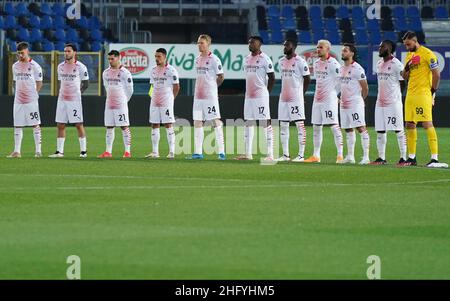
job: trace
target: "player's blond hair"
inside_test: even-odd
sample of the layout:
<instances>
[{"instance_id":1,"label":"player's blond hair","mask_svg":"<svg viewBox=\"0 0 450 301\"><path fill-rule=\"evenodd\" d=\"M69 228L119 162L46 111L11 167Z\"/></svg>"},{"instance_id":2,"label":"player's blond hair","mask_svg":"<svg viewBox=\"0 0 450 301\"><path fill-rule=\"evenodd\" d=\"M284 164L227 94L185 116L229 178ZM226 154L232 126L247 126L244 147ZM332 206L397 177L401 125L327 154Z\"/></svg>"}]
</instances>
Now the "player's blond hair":
<instances>
[{"instance_id":1,"label":"player's blond hair","mask_svg":"<svg viewBox=\"0 0 450 301\"><path fill-rule=\"evenodd\" d=\"M199 35L198 39L202 39L206 40L209 45L210 45L212 40L210 36L206 34L203 34Z\"/></svg>"},{"instance_id":2,"label":"player's blond hair","mask_svg":"<svg viewBox=\"0 0 450 301\"><path fill-rule=\"evenodd\" d=\"M323 40L319 40L317 43L318 45L320 44L324 45L329 49L331 49L331 44L328 40L322 39Z\"/></svg>"}]
</instances>

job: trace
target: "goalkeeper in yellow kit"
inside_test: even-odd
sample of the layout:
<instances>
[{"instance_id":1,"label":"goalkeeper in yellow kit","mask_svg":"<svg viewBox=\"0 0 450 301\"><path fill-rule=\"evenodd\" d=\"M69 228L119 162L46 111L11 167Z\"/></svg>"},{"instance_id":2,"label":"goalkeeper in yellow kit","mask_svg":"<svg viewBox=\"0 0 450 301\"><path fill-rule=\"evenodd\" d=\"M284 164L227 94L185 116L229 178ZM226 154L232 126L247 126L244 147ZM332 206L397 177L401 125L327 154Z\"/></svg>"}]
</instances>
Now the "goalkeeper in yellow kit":
<instances>
[{"instance_id":1,"label":"goalkeeper in yellow kit","mask_svg":"<svg viewBox=\"0 0 450 301\"><path fill-rule=\"evenodd\" d=\"M434 97L439 85L440 77L439 67L437 58L433 51L423 46L418 43L416 33L409 31L403 37L403 42L408 52L405 66L403 74L403 78L408 81L408 86L405 105L405 116L407 137L408 155L408 159L400 165L409 166L417 166L416 155L417 133L416 124L421 122L426 132L431 155L431 159L426 167L447 167L438 162L438 143L436 131L433 125L432 112L432 107L434 104Z\"/></svg>"}]
</instances>

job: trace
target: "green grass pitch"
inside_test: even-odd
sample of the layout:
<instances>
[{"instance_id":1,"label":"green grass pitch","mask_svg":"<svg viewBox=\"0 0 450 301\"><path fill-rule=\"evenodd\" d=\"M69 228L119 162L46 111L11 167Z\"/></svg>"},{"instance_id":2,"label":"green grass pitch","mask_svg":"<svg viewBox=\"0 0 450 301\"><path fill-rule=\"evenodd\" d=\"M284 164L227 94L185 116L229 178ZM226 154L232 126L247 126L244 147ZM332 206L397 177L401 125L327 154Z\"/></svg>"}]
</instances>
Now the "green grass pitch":
<instances>
[{"instance_id":1,"label":"green grass pitch","mask_svg":"<svg viewBox=\"0 0 450 301\"><path fill-rule=\"evenodd\" d=\"M104 150L104 128L87 127L89 158L78 159L78 142L74 128L69 128L66 143L66 159L33 158L34 146L31 129L25 129L21 159L5 159L6 155L13 150L13 129L0 129L0 279L65 279L68 255L78 255L81 259L81 279L366 279L367 257L374 254L381 258L381 279L450 279L450 169L397 168L393 165L399 158L395 134L389 133L387 153L388 166L338 166L334 164L335 150L330 130L325 128L321 164L278 164L274 166L263 166L256 160L252 162L236 162L231 154L225 162L218 161L215 156L209 156L203 161L190 161L179 155L174 161L141 159L150 149L150 128L133 128L133 159L120 159L123 149L121 133L117 129L113 160L102 160L94 158ZM450 162L450 129L437 128L441 162ZM46 156L55 150L56 128L43 128L43 151ZM420 128L418 143L418 162L423 165L430 159L425 132ZM371 128L371 160L376 159L376 134ZM161 155L167 155L166 131L161 130ZM296 131L291 128L292 155L297 153ZM307 156L312 153L312 130L308 127ZM359 136L356 146L356 159L362 155Z\"/></svg>"}]
</instances>

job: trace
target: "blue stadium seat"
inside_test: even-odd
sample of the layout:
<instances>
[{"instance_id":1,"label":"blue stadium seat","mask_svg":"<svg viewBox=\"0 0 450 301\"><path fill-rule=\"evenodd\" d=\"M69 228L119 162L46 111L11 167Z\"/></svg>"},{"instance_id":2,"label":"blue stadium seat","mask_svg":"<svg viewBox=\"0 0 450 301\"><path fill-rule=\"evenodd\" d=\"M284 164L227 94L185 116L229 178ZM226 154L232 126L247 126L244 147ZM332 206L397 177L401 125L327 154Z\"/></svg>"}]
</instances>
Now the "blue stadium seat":
<instances>
[{"instance_id":1,"label":"blue stadium seat","mask_svg":"<svg viewBox=\"0 0 450 301\"><path fill-rule=\"evenodd\" d=\"M328 41L330 41L331 44L340 44L341 42L341 38L339 34L338 30L333 30L335 31L327 31L325 36Z\"/></svg>"},{"instance_id":2,"label":"blue stadium seat","mask_svg":"<svg viewBox=\"0 0 450 301\"><path fill-rule=\"evenodd\" d=\"M54 44L54 49L62 52L63 51L64 51L65 42L61 41L59 41Z\"/></svg>"},{"instance_id":3,"label":"blue stadium seat","mask_svg":"<svg viewBox=\"0 0 450 301\"><path fill-rule=\"evenodd\" d=\"M26 16L30 15L30 14L27 7L26 7L25 3L21 2L16 7L16 15L19 16Z\"/></svg>"},{"instance_id":4,"label":"blue stadium seat","mask_svg":"<svg viewBox=\"0 0 450 301\"><path fill-rule=\"evenodd\" d=\"M5 24L5 28L8 29L18 29L19 26L18 26L17 22L16 17L12 15L7 15L9 16L6 16Z\"/></svg>"},{"instance_id":5,"label":"blue stadium seat","mask_svg":"<svg viewBox=\"0 0 450 301\"><path fill-rule=\"evenodd\" d=\"M99 30L92 30L91 33L91 40L96 41L104 42L103 41L103 36L101 31ZM280 28L277 30L281 31L281 28ZM275 30L277 29L271 29L273 30L271 31Z\"/></svg>"},{"instance_id":6,"label":"blue stadium seat","mask_svg":"<svg viewBox=\"0 0 450 301\"><path fill-rule=\"evenodd\" d=\"M95 16L93 16L88 20L89 26L89 28L90 30L99 29L101 28L101 23L99 19Z\"/></svg>"},{"instance_id":7,"label":"blue stadium seat","mask_svg":"<svg viewBox=\"0 0 450 301\"><path fill-rule=\"evenodd\" d=\"M263 43L268 43L270 39L269 36L269 34L267 30L259 30L259 34L262 39L263 39Z\"/></svg>"},{"instance_id":8,"label":"blue stadium seat","mask_svg":"<svg viewBox=\"0 0 450 301\"><path fill-rule=\"evenodd\" d=\"M85 16L81 16L76 22L77 26L81 28L88 29L89 27L89 25L86 17Z\"/></svg>"},{"instance_id":9,"label":"blue stadium seat","mask_svg":"<svg viewBox=\"0 0 450 301\"><path fill-rule=\"evenodd\" d=\"M300 31L298 34L298 41L303 44L310 44L312 43L312 39L310 31L309 31L303 30L305 31Z\"/></svg>"},{"instance_id":10,"label":"blue stadium seat","mask_svg":"<svg viewBox=\"0 0 450 301\"><path fill-rule=\"evenodd\" d=\"M366 27L365 18L355 18L357 19L352 19L352 28L355 30L360 29L364 29L365 31Z\"/></svg>"},{"instance_id":11,"label":"blue stadium seat","mask_svg":"<svg viewBox=\"0 0 450 301\"><path fill-rule=\"evenodd\" d=\"M42 67L45 65L45 60L43 56L41 55L36 55L32 56L32 59Z\"/></svg>"},{"instance_id":12,"label":"blue stadium seat","mask_svg":"<svg viewBox=\"0 0 450 301\"><path fill-rule=\"evenodd\" d=\"M0 29L5 29L6 28L5 25L4 19L1 15L0 18Z\"/></svg>"},{"instance_id":13,"label":"blue stadium seat","mask_svg":"<svg viewBox=\"0 0 450 301\"><path fill-rule=\"evenodd\" d=\"M381 40L381 35L379 30L374 31L370 32L369 37L369 43L373 45L377 45L380 44Z\"/></svg>"},{"instance_id":14,"label":"blue stadium seat","mask_svg":"<svg viewBox=\"0 0 450 301\"><path fill-rule=\"evenodd\" d=\"M418 31L422 31L422 25L420 17L416 17L418 18L410 18L408 24L408 28L409 30Z\"/></svg>"},{"instance_id":15,"label":"blue stadium seat","mask_svg":"<svg viewBox=\"0 0 450 301\"><path fill-rule=\"evenodd\" d=\"M282 34L281 30L276 30L271 32L271 43L274 44L281 44L284 40L283 34Z\"/></svg>"},{"instance_id":16,"label":"blue stadium seat","mask_svg":"<svg viewBox=\"0 0 450 301\"><path fill-rule=\"evenodd\" d=\"M272 5L268 7L267 12L267 16L270 18L279 18L280 16L279 6Z\"/></svg>"},{"instance_id":17,"label":"blue stadium seat","mask_svg":"<svg viewBox=\"0 0 450 301\"><path fill-rule=\"evenodd\" d=\"M6 2L4 9L5 13L8 15L15 16L16 14L16 10L13 4L14 3L8 2Z\"/></svg>"},{"instance_id":18,"label":"blue stadium seat","mask_svg":"<svg viewBox=\"0 0 450 301\"><path fill-rule=\"evenodd\" d=\"M339 30L338 29L338 27L336 19L325 19L325 29L329 31Z\"/></svg>"},{"instance_id":19,"label":"blue stadium seat","mask_svg":"<svg viewBox=\"0 0 450 301\"><path fill-rule=\"evenodd\" d=\"M314 30L322 30L322 32L324 27L323 24L322 19L313 19L311 24L311 28Z\"/></svg>"},{"instance_id":20,"label":"blue stadium seat","mask_svg":"<svg viewBox=\"0 0 450 301\"><path fill-rule=\"evenodd\" d=\"M65 18L61 16L55 16L53 19L53 29L57 30L58 29L66 29L67 27L67 25L65 21Z\"/></svg>"},{"instance_id":21,"label":"blue stadium seat","mask_svg":"<svg viewBox=\"0 0 450 301\"><path fill-rule=\"evenodd\" d=\"M40 19L38 16L34 15L32 15L29 20L29 23L30 27L35 28L41 28Z\"/></svg>"},{"instance_id":22,"label":"blue stadium seat","mask_svg":"<svg viewBox=\"0 0 450 301\"><path fill-rule=\"evenodd\" d=\"M19 28L18 35L19 40L29 42L31 42L30 34L28 30L24 28L20 27L22 28Z\"/></svg>"},{"instance_id":23,"label":"blue stadium seat","mask_svg":"<svg viewBox=\"0 0 450 301\"><path fill-rule=\"evenodd\" d=\"M374 31L378 30L379 32L380 27L379 23L377 19L372 19L367 21L367 30L370 31Z\"/></svg>"},{"instance_id":24,"label":"blue stadium seat","mask_svg":"<svg viewBox=\"0 0 450 301\"><path fill-rule=\"evenodd\" d=\"M54 16L65 16L65 12L64 7L62 4L58 3L54 3L52 7L52 11Z\"/></svg>"},{"instance_id":25,"label":"blue stadium seat","mask_svg":"<svg viewBox=\"0 0 450 301\"><path fill-rule=\"evenodd\" d=\"M279 18L270 18L269 21L269 29L273 31L274 30L281 30L281 24ZM93 29L92 31L93 31L97 29Z\"/></svg>"},{"instance_id":26,"label":"blue stadium seat","mask_svg":"<svg viewBox=\"0 0 450 301\"><path fill-rule=\"evenodd\" d=\"M51 11L50 5L46 2L45 2L41 4L41 6L40 10L41 14L45 16L49 16L53 14L52 9Z\"/></svg>"},{"instance_id":27,"label":"blue stadium seat","mask_svg":"<svg viewBox=\"0 0 450 301\"><path fill-rule=\"evenodd\" d=\"M294 11L292 7L293 6L286 5L285 7L284 5L281 14L281 16L286 19L293 19L295 18Z\"/></svg>"},{"instance_id":28,"label":"blue stadium seat","mask_svg":"<svg viewBox=\"0 0 450 301\"><path fill-rule=\"evenodd\" d=\"M369 43L367 33L365 29L357 29L355 32L355 40L358 45L366 45Z\"/></svg>"},{"instance_id":29,"label":"blue stadium seat","mask_svg":"<svg viewBox=\"0 0 450 301\"><path fill-rule=\"evenodd\" d=\"M309 12L310 19L314 20L315 19L321 19L321 8L318 6L311 6Z\"/></svg>"},{"instance_id":30,"label":"blue stadium seat","mask_svg":"<svg viewBox=\"0 0 450 301\"><path fill-rule=\"evenodd\" d=\"M396 43L398 41L398 37L396 33L392 31L386 31L384 32L383 33L383 40L390 40Z\"/></svg>"},{"instance_id":31,"label":"blue stadium seat","mask_svg":"<svg viewBox=\"0 0 450 301\"><path fill-rule=\"evenodd\" d=\"M292 18L288 18L290 19L285 19L283 22L283 29L288 30L295 30L297 26L296 23L296 21Z\"/></svg>"},{"instance_id":32,"label":"blue stadium seat","mask_svg":"<svg viewBox=\"0 0 450 301\"><path fill-rule=\"evenodd\" d=\"M324 39L325 37L323 29L321 30L314 30L312 31L313 35L313 42L315 43L319 40Z\"/></svg>"},{"instance_id":33,"label":"blue stadium seat","mask_svg":"<svg viewBox=\"0 0 450 301\"><path fill-rule=\"evenodd\" d=\"M407 9L407 16L411 18L412 17L420 17L420 13L418 7L416 6L409 6Z\"/></svg>"},{"instance_id":34,"label":"blue stadium seat","mask_svg":"<svg viewBox=\"0 0 450 301\"><path fill-rule=\"evenodd\" d=\"M352 8L351 15L352 20L358 19L361 18L365 18L365 14L363 10L360 6L355 6Z\"/></svg>"},{"instance_id":35,"label":"blue stadium seat","mask_svg":"<svg viewBox=\"0 0 450 301\"><path fill-rule=\"evenodd\" d=\"M9 46L11 52L16 52L17 50L17 46L16 42L8 39L7 41L7 45Z\"/></svg>"},{"instance_id":36,"label":"blue stadium seat","mask_svg":"<svg viewBox=\"0 0 450 301\"><path fill-rule=\"evenodd\" d=\"M78 31L72 28L69 28L66 33L66 39L67 41L78 42L76 43L81 42L81 40L79 36Z\"/></svg>"},{"instance_id":37,"label":"blue stadium seat","mask_svg":"<svg viewBox=\"0 0 450 301\"><path fill-rule=\"evenodd\" d=\"M42 44L45 52L47 52L55 50L53 43L49 42L48 40L44 40Z\"/></svg>"},{"instance_id":38,"label":"blue stadium seat","mask_svg":"<svg viewBox=\"0 0 450 301\"><path fill-rule=\"evenodd\" d=\"M400 31L406 31L408 28L408 26L405 19L403 18L404 19L398 18L400 19L394 19L394 26L395 30Z\"/></svg>"},{"instance_id":39,"label":"blue stadium seat","mask_svg":"<svg viewBox=\"0 0 450 301\"><path fill-rule=\"evenodd\" d=\"M52 19L49 15L45 15L41 18L40 23L40 29L44 30L45 29L53 29L53 23Z\"/></svg>"},{"instance_id":40,"label":"blue stadium seat","mask_svg":"<svg viewBox=\"0 0 450 301\"><path fill-rule=\"evenodd\" d=\"M32 28L31 30L30 37L31 42L36 42L41 41L43 37L42 38L42 33L40 29L36 28Z\"/></svg>"},{"instance_id":41,"label":"blue stadium seat","mask_svg":"<svg viewBox=\"0 0 450 301\"><path fill-rule=\"evenodd\" d=\"M59 28L57 29L56 29L54 37L55 36L56 41L66 42L67 38L66 40L66 34L64 30L65 29Z\"/></svg>"},{"instance_id":42,"label":"blue stadium seat","mask_svg":"<svg viewBox=\"0 0 450 301\"><path fill-rule=\"evenodd\" d=\"M349 11L347 7L348 6L344 6L342 5L337 9L336 16L337 18L341 19L345 18L349 18Z\"/></svg>"},{"instance_id":43,"label":"blue stadium seat","mask_svg":"<svg viewBox=\"0 0 450 301\"><path fill-rule=\"evenodd\" d=\"M435 13L435 18L438 19L447 19L449 18L449 14L446 8L447 7L440 6L436 8Z\"/></svg>"},{"instance_id":44,"label":"blue stadium seat","mask_svg":"<svg viewBox=\"0 0 450 301\"><path fill-rule=\"evenodd\" d=\"M405 11L403 7L401 6L396 6L393 11L393 18L396 19L405 19Z\"/></svg>"}]
</instances>

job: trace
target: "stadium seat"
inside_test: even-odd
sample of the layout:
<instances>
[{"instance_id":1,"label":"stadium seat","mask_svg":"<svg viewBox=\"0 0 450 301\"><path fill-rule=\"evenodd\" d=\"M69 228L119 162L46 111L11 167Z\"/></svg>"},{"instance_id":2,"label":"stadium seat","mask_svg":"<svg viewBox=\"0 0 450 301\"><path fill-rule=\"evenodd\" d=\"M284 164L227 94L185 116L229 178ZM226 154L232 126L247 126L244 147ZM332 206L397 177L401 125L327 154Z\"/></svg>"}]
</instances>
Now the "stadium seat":
<instances>
[{"instance_id":1,"label":"stadium seat","mask_svg":"<svg viewBox=\"0 0 450 301\"><path fill-rule=\"evenodd\" d=\"M274 44L281 44L284 40L283 34L282 34L281 30L276 30L271 32L271 43Z\"/></svg>"},{"instance_id":2,"label":"stadium seat","mask_svg":"<svg viewBox=\"0 0 450 301\"><path fill-rule=\"evenodd\" d=\"M334 31L338 29L338 27L336 19L325 19L325 29L329 31Z\"/></svg>"},{"instance_id":3,"label":"stadium seat","mask_svg":"<svg viewBox=\"0 0 450 301\"><path fill-rule=\"evenodd\" d=\"M86 29L80 29L79 34L80 39L83 39L81 40L86 41L90 40L90 34L88 30Z\"/></svg>"},{"instance_id":4,"label":"stadium seat","mask_svg":"<svg viewBox=\"0 0 450 301\"><path fill-rule=\"evenodd\" d=\"M309 11L309 15L310 19L314 20L315 19L321 19L321 8L318 6L311 6Z\"/></svg>"},{"instance_id":5,"label":"stadium seat","mask_svg":"<svg viewBox=\"0 0 450 301\"><path fill-rule=\"evenodd\" d=\"M281 17L285 18L286 19L293 19L295 18L294 11L292 7L293 6L285 5L282 10L281 13Z\"/></svg>"},{"instance_id":6,"label":"stadium seat","mask_svg":"<svg viewBox=\"0 0 450 301\"><path fill-rule=\"evenodd\" d=\"M360 18L363 19L365 18L365 14L360 6L354 6L352 9L351 14L352 20Z\"/></svg>"},{"instance_id":7,"label":"stadium seat","mask_svg":"<svg viewBox=\"0 0 450 301\"><path fill-rule=\"evenodd\" d=\"M78 33L79 32L72 28L69 28L66 33L66 40L69 41L73 42L77 42L77 43L81 41L81 40Z\"/></svg>"},{"instance_id":8,"label":"stadium seat","mask_svg":"<svg viewBox=\"0 0 450 301\"><path fill-rule=\"evenodd\" d=\"M308 12L306 7L304 6L298 6L295 10L296 17L299 19L304 19L308 18Z\"/></svg>"},{"instance_id":9,"label":"stadium seat","mask_svg":"<svg viewBox=\"0 0 450 301\"><path fill-rule=\"evenodd\" d=\"M324 29L322 19L313 19L312 21L311 28L314 30L322 30Z\"/></svg>"},{"instance_id":10,"label":"stadium seat","mask_svg":"<svg viewBox=\"0 0 450 301\"><path fill-rule=\"evenodd\" d=\"M324 39L325 37L323 29L319 30L314 30L312 31L313 35L313 42L315 43L319 40Z\"/></svg>"},{"instance_id":11,"label":"stadium seat","mask_svg":"<svg viewBox=\"0 0 450 301\"><path fill-rule=\"evenodd\" d=\"M326 6L324 9L323 16L324 14L324 18L331 18L335 19L336 17L336 9L332 6Z\"/></svg>"},{"instance_id":12,"label":"stadium seat","mask_svg":"<svg viewBox=\"0 0 450 301\"><path fill-rule=\"evenodd\" d=\"M28 16L29 14L29 12L27 6L26 7L25 3L22 2L20 3L16 6L16 15L19 16Z\"/></svg>"},{"instance_id":13,"label":"stadium seat","mask_svg":"<svg viewBox=\"0 0 450 301\"><path fill-rule=\"evenodd\" d=\"M65 16L65 12L64 7L62 4L58 3L54 3L52 7L52 11L54 16Z\"/></svg>"},{"instance_id":14,"label":"stadium seat","mask_svg":"<svg viewBox=\"0 0 450 301\"><path fill-rule=\"evenodd\" d=\"M88 21L89 25L89 29L93 30L96 29L100 29L101 25L100 21L96 16L92 16Z\"/></svg>"},{"instance_id":15,"label":"stadium seat","mask_svg":"<svg viewBox=\"0 0 450 301\"><path fill-rule=\"evenodd\" d=\"M429 6L423 6L421 10L421 18L424 19L433 19L434 17L434 15L433 8Z\"/></svg>"},{"instance_id":16,"label":"stadium seat","mask_svg":"<svg viewBox=\"0 0 450 301\"><path fill-rule=\"evenodd\" d=\"M100 30L92 30L91 33L91 40L96 41L102 42L103 40L103 36ZM280 27L277 29L281 31L281 27ZM274 30L278 30L276 29L271 29Z\"/></svg>"},{"instance_id":17,"label":"stadium seat","mask_svg":"<svg viewBox=\"0 0 450 301\"><path fill-rule=\"evenodd\" d=\"M403 7L401 6L396 6L393 11L393 17L396 19L405 19L405 11Z\"/></svg>"},{"instance_id":18,"label":"stadium seat","mask_svg":"<svg viewBox=\"0 0 450 301\"><path fill-rule=\"evenodd\" d=\"M8 2L6 2L4 8L5 13L8 15L12 16L16 16L16 10L13 4L14 3Z\"/></svg>"},{"instance_id":19,"label":"stadium seat","mask_svg":"<svg viewBox=\"0 0 450 301\"><path fill-rule=\"evenodd\" d=\"M283 21L283 25L282 28L286 30L295 30L297 26L295 20L291 18L290 19L286 19Z\"/></svg>"},{"instance_id":20,"label":"stadium seat","mask_svg":"<svg viewBox=\"0 0 450 301\"><path fill-rule=\"evenodd\" d=\"M367 21L367 30L370 31L374 31L378 30L379 32L380 26L377 19L372 19Z\"/></svg>"},{"instance_id":21,"label":"stadium seat","mask_svg":"<svg viewBox=\"0 0 450 301\"><path fill-rule=\"evenodd\" d=\"M280 16L280 14L279 7L275 5L272 5L267 8L267 16L270 18L279 18Z\"/></svg>"},{"instance_id":22,"label":"stadium seat","mask_svg":"<svg viewBox=\"0 0 450 301\"><path fill-rule=\"evenodd\" d=\"M55 32L51 29L46 29L44 30L43 31L43 36L46 40L51 41L56 41L56 39L54 35L55 35Z\"/></svg>"},{"instance_id":23,"label":"stadium seat","mask_svg":"<svg viewBox=\"0 0 450 301\"><path fill-rule=\"evenodd\" d=\"M32 15L29 20L29 26L33 28L41 28L40 19L38 16L34 15Z\"/></svg>"},{"instance_id":24,"label":"stadium seat","mask_svg":"<svg viewBox=\"0 0 450 301\"><path fill-rule=\"evenodd\" d=\"M421 20L418 16L417 18L413 18L409 19L408 25L408 29L410 30L417 31L422 31L422 25Z\"/></svg>"},{"instance_id":25,"label":"stadium seat","mask_svg":"<svg viewBox=\"0 0 450 301\"><path fill-rule=\"evenodd\" d=\"M45 65L45 60L43 56L41 55L34 55L33 54L32 59L41 66Z\"/></svg>"},{"instance_id":26,"label":"stadium seat","mask_svg":"<svg viewBox=\"0 0 450 301\"><path fill-rule=\"evenodd\" d=\"M369 33L369 43L373 45L376 45L380 44L381 40L381 35L379 30L375 30Z\"/></svg>"},{"instance_id":27,"label":"stadium seat","mask_svg":"<svg viewBox=\"0 0 450 301\"><path fill-rule=\"evenodd\" d=\"M65 42L59 41L54 44L54 49L58 51L63 52L64 50Z\"/></svg>"},{"instance_id":28,"label":"stadium seat","mask_svg":"<svg viewBox=\"0 0 450 301\"><path fill-rule=\"evenodd\" d=\"M41 6L40 11L43 16L45 15L46 16L51 16L53 13L51 9L49 4L47 2L43 2Z\"/></svg>"},{"instance_id":29,"label":"stadium seat","mask_svg":"<svg viewBox=\"0 0 450 301\"><path fill-rule=\"evenodd\" d=\"M44 49L42 43L39 41L35 41L37 42L33 42L32 45L31 43L33 51L37 52L41 52L45 50Z\"/></svg>"},{"instance_id":30,"label":"stadium seat","mask_svg":"<svg viewBox=\"0 0 450 301\"><path fill-rule=\"evenodd\" d=\"M281 24L279 18L270 18L268 23L270 30L281 30ZM96 30L92 30L92 32L94 31ZM91 35L92 37L92 34Z\"/></svg>"},{"instance_id":31,"label":"stadium seat","mask_svg":"<svg viewBox=\"0 0 450 301\"><path fill-rule=\"evenodd\" d=\"M259 30L259 34L263 41L263 43L268 43L270 41L269 34L267 30Z\"/></svg>"},{"instance_id":32,"label":"stadium seat","mask_svg":"<svg viewBox=\"0 0 450 301\"><path fill-rule=\"evenodd\" d=\"M408 28L408 26L405 19L404 18L400 18L398 19L394 19L394 26L395 30L400 31L406 31Z\"/></svg>"},{"instance_id":33,"label":"stadium seat","mask_svg":"<svg viewBox=\"0 0 450 301\"><path fill-rule=\"evenodd\" d=\"M447 19L449 18L449 14L446 8L447 7L440 6L436 8L435 13L435 18L438 19Z\"/></svg>"},{"instance_id":34,"label":"stadium seat","mask_svg":"<svg viewBox=\"0 0 450 301\"><path fill-rule=\"evenodd\" d=\"M32 30L31 28L30 38L31 42L37 42L42 40L43 39L41 30L37 28L33 28Z\"/></svg>"},{"instance_id":35,"label":"stadium seat","mask_svg":"<svg viewBox=\"0 0 450 301\"><path fill-rule=\"evenodd\" d=\"M20 27L28 28L29 26L29 21L27 17L22 15L22 16L17 17L17 21L18 25L22 26Z\"/></svg>"},{"instance_id":36,"label":"stadium seat","mask_svg":"<svg viewBox=\"0 0 450 301\"><path fill-rule=\"evenodd\" d=\"M47 52L55 50L53 43L50 42L46 40L43 43L43 48L45 52Z\"/></svg>"},{"instance_id":37,"label":"stadium seat","mask_svg":"<svg viewBox=\"0 0 450 301\"><path fill-rule=\"evenodd\" d=\"M336 17L340 19L347 18L349 18L349 11L347 7L348 6L344 6L342 5L337 9L336 13Z\"/></svg>"},{"instance_id":38,"label":"stadium seat","mask_svg":"<svg viewBox=\"0 0 450 301\"><path fill-rule=\"evenodd\" d=\"M362 45L367 45L369 43L366 30L364 29L357 29L355 32L355 40L357 44Z\"/></svg>"},{"instance_id":39,"label":"stadium seat","mask_svg":"<svg viewBox=\"0 0 450 301\"><path fill-rule=\"evenodd\" d=\"M298 41L303 44L311 44L312 42L311 34L310 31L306 30L302 30L304 31L300 31L298 35Z\"/></svg>"},{"instance_id":40,"label":"stadium seat","mask_svg":"<svg viewBox=\"0 0 450 301\"><path fill-rule=\"evenodd\" d=\"M41 19L40 25L40 29L51 29L53 28L53 24L52 19L49 15L44 15Z\"/></svg>"},{"instance_id":41,"label":"stadium seat","mask_svg":"<svg viewBox=\"0 0 450 301\"><path fill-rule=\"evenodd\" d=\"M6 29L5 26L4 20L3 16L0 16L0 29L3 30L1 29Z\"/></svg>"},{"instance_id":42,"label":"stadium seat","mask_svg":"<svg viewBox=\"0 0 450 301\"><path fill-rule=\"evenodd\" d=\"M414 17L420 17L420 13L418 7L416 6L409 6L407 9L407 15L409 18Z\"/></svg>"},{"instance_id":43,"label":"stadium seat","mask_svg":"<svg viewBox=\"0 0 450 301\"><path fill-rule=\"evenodd\" d=\"M17 46L16 42L11 40L7 40L7 43L11 52L16 52L17 50Z\"/></svg>"},{"instance_id":44,"label":"stadium seat","mask_svg":"<svg viewBox=\"0 0 450 301\"><path fill-rule=\"evenodd\" d=\"M382 39L385 40L390 40L396 43L398 42L398 35L393 31L385 31L384 30Z\"/></svg>"},{"instance_id":45,"label":"stadium seat","mask_svg":"<svg viewBox=\"0 0 450 301\"><path fill-rule=\"evenodd\" d=\"M17 41L18 39L18 33L16 29L13 29L11 28L6 30L6 38L13 41Z\"/></svg>"},{"instance_id":46,"label":"stadium seat","mask_svg":"<svg viewBox=\"0 0 450 301\"><path fill-rule=\"evenodd\" d=\"M91 50L91 43L87 42L83 42L82 44L81 42L81 47L80 51L90 52Z\"/></svg>"},{"instance_id":47,"label":"stadium seat","mask_svg":"<svg viewBox=\"0 0 450 301\"><path fill-rule=\"evenodd\" d=\"M341 43L341 39L338 31L336 30L334 31L327 31L325 37L331 44L339 44Z\"/></svg>"},{"instance_id":48,"label":"stadium seat","mask_svg":"<svg viewBox=\"0 0 450 301\"><path fill-rule=\"evenodd\" d=\"M60 29L56 29L54 36L57 41L65 42L66 40L66 34L64 30L65 29L58 28Z\"/></svg>"},{"instance_id":49,"label":"stadium seat","mask_svg":"<svg viewBox=\"0 0 450 301\"><path fill-rule=\"evenodd\" d=\"M12 15L7 15L9 16L6 16L5 24L5 28L8 29L18 29L18 25L17 22L16 17Z\"/></svg>"},{"instance_id":50,"label":"stadium seat","mask_svg":"<svg viewBox=\"0 0 450 301\"><path fill-rule=\"evenodd\" d=\"M38 3L33 2L28 5L28 11L32 14L30 15L34 15L39 16L40 14L40 7Z\"/></svg>"},{"instance_id":51,"label":"stadium seat","mask_svg":"<svg viewBox=\"0 0 450 301\"><path fill-rule=\"evenodd\" d=\"M57 30L58 29L66 29L67 27L65 20L65 18L61 16L55 16L53 19L53 29Z\"/></svg>"},{"instance_id":52,"label":"stadium seat","mask_svg":"<svg viewBox=\"0 0 450 301\"><path fill-rule=\"evenodd\" d=\"M20 28L19 28L18 32L18 36L19 40L29 42L31 41L30 36L30 34L28 30L22 27Z\"/></svg>"},{"instance_id":53,"label":"stadium seat","mask_svg":"<svg viewBox=\"0 0 450 301\"><path fill-rule=\"evenodd\" d=\"M352 26L352 28L356 30L357 29L366 29L366 25L365 20L364 18L356 18L358 19L353 19L351 20Z\"/></svg>"}]
</instances>

